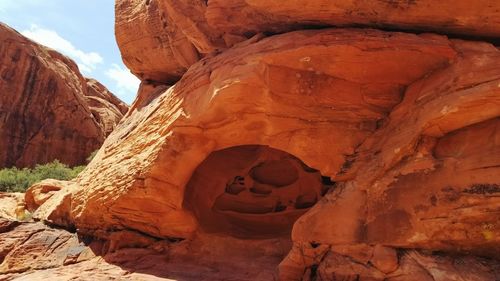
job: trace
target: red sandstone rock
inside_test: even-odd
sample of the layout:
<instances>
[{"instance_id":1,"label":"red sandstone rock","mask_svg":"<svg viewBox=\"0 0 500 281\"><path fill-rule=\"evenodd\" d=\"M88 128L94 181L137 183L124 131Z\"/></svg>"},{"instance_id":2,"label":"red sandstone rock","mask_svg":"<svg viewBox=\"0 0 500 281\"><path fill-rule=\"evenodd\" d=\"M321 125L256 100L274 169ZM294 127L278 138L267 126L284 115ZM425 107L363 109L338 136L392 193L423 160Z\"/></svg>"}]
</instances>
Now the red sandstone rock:
<instances>
[{"instance_id":1,"label":"red sandstone rock","mask_svg":"<svg viewBox=\"0 0 500 281\"><path fill-rule=\"evenodd\" d=\"M437 2L432 0L410 1L373 1L363 2L342 0L333 2L326 0L313 0L306 3L296 0L291 1L243 0L228 1L220 0L210 0L207 5L206 16L208 23L215 29L223 33L242 35L246 33L271 32L281 32L296 29L327 26L359 26L406 30L434 31L440 33L496 37L500 36L500 4L493 0L482 0L478 2L472 2L465 0L452 1L446 0Z\"/></svg>"},{"instance_id":2,"label":"red sandstone rock","mask_svg":"<svg viewBox=\"0 0 500 281\"><path fill-rule=\"evenodd\" d=\"M85 246L81 243L76 235L63 230L52 229L39 223L24 223L9 230L0 232L0 259L2 262L0 266L0 275L11 273L18 273L27 271L51 268L70 264L91 258L96 255L93 255L91 249Z\"/></svg>"},{"instance_id":3,"label":"red sandstone rock","mask_svg":"<svg viewBox=\"0 0 500 281\"><path fill-rule=\"evenodd\" d=\"M193 66L180 82L146 106L131 110L127 123L122 123L107 140L103 148L78 181L81 188L74 194L72 215L79 229L115 228L123 225L159 237L190 237L197 227L196 218L183 207L186 186L195 169L211 152L243 144L261 144L291 153L310 167L320 170L325 175L334 175L342 169L346 155L354 153L356 147L376 130L378 120L383 119L401 99L403 85L412 83L429 72L446 65L457 55L447 38L436 36L421 36L350 29L294 32L230 50L216 57ZM236 175L227 175L223 185ZM376 61L372 68L366 67Z\"/></svg>"},{"instance_id":4,"label":"red sandstone rock","mask_svg":"<svg viewBox=\"0 0 500 281\"><path fill-rule=\"evenodd\" d=\"M6 193L0 192L0 218L11 220L24 219L25 216L24 207L25 204L23 196L24 197L22 193Z\"/></svg>"},{"instance_id":5,"label":"red sandstone rock","mask_svg":"<svg viewBox=\"0 0 500 281\"><path fill-rule=\"evenodd\" d=\"M390 30L427 31L473 37L486 37L493 39L500 36L500 4L494 0L482 0L474 2L466 0L453 1L449 0L437 2L432 0L408 1L395 0L362 2L346 1L313 0L305 3L301 1L237 0L228 1L224 0L197 1L185 0L117 0L116 5L116 36L126 65L142 80L151 80L171 84L179 80L188 67L204 56L229 48L256 35L284 33L295 30L330 27L359 27L382 28Z\"/></svg>"},{"instance_id":6,"label":"red sandstone rock","mask_svg":"<svg viewBox=\"0 0 500 281\"><path fill-rule=\"evenodd\" d=\"M282 258L280 245L271 240L254 241L250 244L244 241L228 237L212 237L198 238L191 241L175 242L155 242L142 248L125 248L109 253L105 242L77 236L62 230L55 230L43 225L31 223L16 225L5 231L0 230L0 257L4 259L0 269L0 277L4 280L84 280L88 279L107 280L115 278L122 280L239 280L243 281L258 280L273 280L273 273L268 264L273 264L278 259ZM469 256L457 257L443 255L436 257L414 251L403 251L401 255L400 268L386 277L369 264L359 262L353 264L349 257L340 255L321 246L314 251L310 250L301 253L312 256L304 256L306 263L322 261L319 267L310 268L301 273L303 278L297 280L310 280L311 276L321 276L325 280L336 280L331 278L350 280L352 269L357 268L356 278L363 280L388 280L394 281L409 280L473 280L489 280L494 281L500 272L500 268L493 261ZM217 260L212 259L206 253L218 253ZM313 253L317 253L320 260L315 260ZM254 253L257 248L260 252ZM232 246L223 248L228 244ZM286 278L282 280L295 280Z\"/></svg>"},{"instance_id":7,"label":"red sandstone rock","mask_svg":"<svg viewBox=\"0 0 500 281\"><path fill-rule=\"evenodd\" d=\"M278 239L268 239L249 244L243 240L227 237L201 237L188 242L157 241L153 238L129 231L111 233L108 241L104 241L82 236L62 230L50 228L39 223L16 223L7 228L0 228L0 280L86 280L90 279L107 280L119 278L121 280L199 280L207 281L224 279L245 281L258 280L270 280L273 276L273 268L268 266L279 261L289 249L289 242ZM199 262L193 263L185 263L193 258ZM225 247L229 243L232 247ZM252 263L246 264L249 259ZM0 226L4 224L0 221Z\"/></svg>"},{"instance_id":8,"label":"red sandstone rock","mask_svg":"<svg viewBox=\"0 0 500 281\"><path fill-rule=\"evenodd\" d=\"M371 263L378 269L384 273L388 274L394 271L398 268L398 258L397 253L395 249L389 247L385 247L381 245L376 245L373 250L373 255L371 259Z\"/></svg>"},{"instance_id":9,"label":"red sandstone rock","mask_svg":"<svg viewBox=\"0 0 500 281\"><path fill-rule=\"evenodd\" d=\"M496 105L500 96L500 74L498 50L486 45L475 45L457 41L454 46L463 54L453 64L411 85L406 92L404 100L393 111L380 129L357 149L352 167L336 175L339 180L351 180L344 185L345 191L338 194L327 195L328 204L318 204L295 224L293 236L297 242L312 241L327 243L338 241L353 243L381 243L397 247L466 252L498 258L499 249L498 230L498 212L500 204L496 195L499 191L499 171L498 130L500 108ZM347 220L358 222L348 226L352 230L334 228ZM317 219L322 217L336 218L328 221L331 226L327 227ZM346 218L345 205L357 211ZM477 280L494 280L482 277ZM455 273L461 276L466 273Z\"/></svg>"},{"instance_id":10,"label":"red sandstone rock","mask_svg":"<svg viewBox=\"0 0 500 281\"><path fill-rule=\"evenodd\" d=\"M65 184L66 186L68 182L50 179L45 180L33 185L26 191L25 196L25 202L27 209L32 212L36 210L39 206L43 204L48 200L58 191L62 189Z\"/></svg>"},{"instance_id":11,"label":"red sandstone rock","mask_svg":"<svg viewBox=\"0 0 500 281\"><path fill-rule=\"evenodd\" d=\"M115 96L100 83L94 79L85 78L87 86L87 91L85 94L85 98L89 106L93 116L99 123L105 134L106 137L111 133L119 122L128 111L128 106Z\"/></svg>"},{"instance_id":12,"label":"red sandstone rock","mask_svg":"<svg viewBox=\"0 0 500 281\"><path fill-rule=\"evenodd\" d=\"M87 157L99 147L126 111L126 106L94 80L83 78L74 62L59 53L31 41L5 25L0 25L0 90L2 94L0 98L0 167L25 167L58 159L62 162L71 166L84 164Z\"/></svg>"},{"instance_id":13,"label":"red sandstone rock","mask_svg":"<svg viewBox=\"0 0 500 281\"><path fill-rule=\"evenodd\" d=\"M28 189L25 194L25 204L27 209L35 220L42 220L51 224L67 228L73 230L74 226L72 218L70 214L71 210L71 192L77 188L77 183L70 181L63 181L48 179L35 184Z\"/></svg>"},{"instance_id":14,"label":"red sandstone rock","mask_svg":"<svg viewBox=\"0 0 500 281\"><path fill-rule=\"evenodd\" d=\"M406 29L417 29L471 35L498 36L496 19L479 17L499 13L491 1L476 5L463 1L436 4L442 9L433 9L428 2L377 1L366 4L312 1L297 8L297 1L183 1L117 1L117 35L127 64L143 81L138 97L125 119L112 133L87 169L76 179L51 195L38 186L29 191L27 202L37 201L33 217L71 229L98 242L98 257L64 267L56 262L50 270L31 272L26 250L8 253L28 270L8 276L29 279L58 277L62 279L74 278L74 272L84 272L78 277L97 278L205 280L286 280L495 281L500 278L499 185L500 52L488 43L454 40L431 34L419 35L363 29L327 29L290 32L265 38L262 34L241 42L258 31L284 32L306 26L363 24ZM0 229L16 230L22 226L0 221ZM41 252L40 239L34 239L33 248ZM20 237L14 232L4 237ZM173 87L167 86L183 76Z\"/></svg>"},{"instance_id":15,"label":"red sandstone rock","mask_svg":"<svg viewBox=\"0 0 500 281\"><path fill-rule=\"evenodd\" d=\"M406 253L405 247L497 257L498 247L496 217L498 206L496 191L498 159L496 136L499 112L497 106L500 72L498 68L498 50L487 44L449 40L440 36L381 32L372 30L327 30L293 32L238 46L192 66L179 83L162 93L161 87L145 84L138 100L123 123L115 130L91 163L64 197L70 204L69 220L62 223L70 227L75 225L81 233L106 238L108 232L131 229L159 238L183 238L209 244L224 243L208 234L252 238L244 243L254 245L266 229L266 238L287 234L271 227L273 216L280 217L280 206L296 206L293 200L282 205L282 198L268 195L301 179L300 172L287 172L290 165L281 163L287 156L273 156L257 165L243 155L260 155L241 145L258 144L266 151L268 146L291 154L304 162L305 173L318 172L340 182L294 224L292 236L295 246L279 267L279 276L284 280L298 280L322 275L327 280L360 276L374 280L389 278L404 280L430 267L395 257L395 251L370 245L382 244ZM494 275L494 262L477 271L484 281ZM485 136L474 146L466 139L477 134ZM220 253L207 251L208 259L221 259ZM463 276L463 272L447 268L448 273ZM312 252L310 262L303 261L307 251ZM291 194L298 200L300 193L285 192L283 198ZM470 257L470 264L480 263L478 258ZM277 262L266 265L268 269L278 267ZM254 250L247 250L247 254L254 255Z\"/></svg>"},{"instance_id":16,"label":"red sandstone rock","mask_svg":"<svg viewBox=\"0 0 500 281\"><path fill-rule=\"evenodd\" d=\"M427 254L420 253L417 251L409 250L401 253L401 258L399 269L387 275L383 274L371 265L362 263L354 262L347 256L339 255L333 252L328 253L323 259L316 271L316 276L320 276L325 280L374 280L379 281L388 280L392 281L413 280L424 281L447 280L453 281L466 280L486 280L493 281L499 276L500 272L497 262L486 259L468 256L463 256L459 257L446 255L434 256Z\"/></svg>"},{"instance_id":17,"label":"red sandstone rock","mask_svg":"<svg viewBox=\"0 0 500 281\"><path fill-rule=\"evenodd\" d=\"M195 63L198 59L198 52L183 32L176 27L176 25L166 13L159 8L159 1L127 0L116 0L116 16L115 35L121 51L124 63L131 69L134 74L143 80L148 80L166 82L172 83L178 80L191 64Z\"/></svg>"},{"instance_id":18,"label":"red sandstone rock","mask_svg":"<svg viewBox=\"0 0 500 281\"><path fill-rule=\"evenodd\" d=\"M328 184L323 184L321 174L316 170L312 169L293 156L284 152L266 147L249 145L230 148L211 154L196 170L186 187L186 194L184 206L196 215L204 231L212 233L230 233L234 236L245 238L274 237L281 234L288 234L294 222L319 200L332 186Z\"/></svg>"}]
</instances>

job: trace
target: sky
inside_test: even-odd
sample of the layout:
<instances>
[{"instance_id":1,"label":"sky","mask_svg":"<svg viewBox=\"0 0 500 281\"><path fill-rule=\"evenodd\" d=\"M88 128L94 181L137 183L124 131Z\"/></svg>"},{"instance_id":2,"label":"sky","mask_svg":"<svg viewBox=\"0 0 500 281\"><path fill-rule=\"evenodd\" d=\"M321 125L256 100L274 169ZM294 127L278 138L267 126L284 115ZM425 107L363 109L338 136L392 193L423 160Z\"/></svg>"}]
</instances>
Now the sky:
<instances>
[{"instance_id":1,"label":"sky","mask_svg":"<svg viewBox=\"0 0 500 281\"><path fill-rule=\"evenodd\" d=\"M27 37L41 44L52 48L72 58L78 65L80 70L84 76L95 78L126 103L131 104L135 97L140 82L123 64L114 35L114 0L0 0L0 21L15 29Z\"/></svg>"}]
</instances>

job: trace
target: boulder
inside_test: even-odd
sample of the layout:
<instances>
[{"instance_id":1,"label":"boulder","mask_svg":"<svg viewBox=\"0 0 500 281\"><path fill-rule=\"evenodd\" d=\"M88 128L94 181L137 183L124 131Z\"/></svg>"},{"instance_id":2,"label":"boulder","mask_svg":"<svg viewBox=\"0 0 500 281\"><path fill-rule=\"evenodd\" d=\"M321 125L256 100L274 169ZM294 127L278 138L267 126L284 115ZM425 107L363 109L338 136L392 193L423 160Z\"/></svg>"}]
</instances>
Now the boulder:
<instances>
[{"instance_id":1,"label":"boulder","mask_svg":"<svg viewBox=\"0 0 500 281\"><path fill-rule=\"evenodd\" d=\"M33 212L35 211L55 194L66 186L71 183L68 181L63 181L51 179L46 179L31 186L26 192L24 196L24 200L28 211Z\"/></svg>"},{"instance_id":2,"label":"boulder","mask_svg":"<svg viewBox=\"0 0 500 281\"><path fill-rule=\"evenodd\" d=\"M122 58L126 66L138 77L144 81L160 81L164 83L173 83L178 80L191 64L195 63L199 57L198 51L182 31L178 29L176 25L167 13L160 8L160 1L128 0L117 0L115 6L116 21L115 26L115 33L117 42L120 47Z\"/></svg>"},{"instance_id":3,"label":"boulder","mask_svg":"<svg viewBox=\"0 0 500 281\"><path fill-rule=\"evenodd\" d=\"M388 274L396 270L399 264L398 259L398 255L395 249L387 247L380 245L376 245L373 250L373 255L370 262L378 269L384 273Z\"/></svg>"},{"instance_id":4,"label":"boulder","mask_svg":"<svg viewBox=\"0 0 500 281\"><path fill-rule=\"evenodd\" d=\"M31 186L24 195L23 205L27 210L32 218L37 221L41 221L50 225L64 228L70 231L75 231L75 225L71 213L72 205L71 207L72 192L78 189L78 184L73 181L64 181L51 179L47 179Z\"/></svg>"},{"instance_id":5,"label":"boulder","mask_svg":"<svg viewBox=\"0 0 500 281\"><path fill-rule=\"evenodd\" d=\"M90 248L85 246L84 243L80 242L77 236L64 230L54 229L39 223L23 223L6 231L0 231L0 275L3 276L10 273L17 273L36 270L42 270L71 264L95 257Z\"/></svg>"},{"instance_id":6,"label":"boulder","mask_svg":"<svg viewBox=\"0 0 500 281\"><path fill-rule=\"evenodd\" d=\"M22 193L8 193L0 192L0 218L11 220L22 220L26 218L24 197Z\"/></svg>"}]
</instances>

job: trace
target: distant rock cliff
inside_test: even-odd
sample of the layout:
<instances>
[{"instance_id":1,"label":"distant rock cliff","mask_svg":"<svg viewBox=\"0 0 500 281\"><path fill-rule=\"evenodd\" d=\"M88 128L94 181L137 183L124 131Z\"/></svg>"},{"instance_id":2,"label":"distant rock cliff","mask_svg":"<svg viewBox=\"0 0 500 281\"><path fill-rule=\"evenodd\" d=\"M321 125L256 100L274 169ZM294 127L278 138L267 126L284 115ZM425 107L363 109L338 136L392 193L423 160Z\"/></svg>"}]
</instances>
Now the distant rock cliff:
<instances>
[{"instance_id":1,"label":"distant rock cliff","mask_svg":"<svg viewBox=\"0 0 500 281\"><path fill-rule=\"evenodd\" d=\"M72 165L84 164L87 157L100 146L129 108L97 81L84 78L73 61L53 50L31 41L4 24L0 24L0 167L25 167L58 159L65 164Z\"/></svg>"}]
</instances>

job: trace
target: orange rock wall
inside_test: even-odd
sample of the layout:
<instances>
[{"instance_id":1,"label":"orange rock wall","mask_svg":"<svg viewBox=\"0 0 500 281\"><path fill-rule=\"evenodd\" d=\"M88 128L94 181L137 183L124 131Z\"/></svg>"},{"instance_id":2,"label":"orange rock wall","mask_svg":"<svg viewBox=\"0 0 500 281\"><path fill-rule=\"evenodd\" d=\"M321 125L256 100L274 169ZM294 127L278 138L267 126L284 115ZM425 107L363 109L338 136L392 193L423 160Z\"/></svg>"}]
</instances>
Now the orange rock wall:
<instances>
[{"instance_id":1,"label":"orange rock wall","mask_svg":"<svg viewBox=\"0 0 500 281\"><path fill-rule=\"evenodd\" d=\"M85 164L88 156L100 147L105 138L113 129L127 111L127 106L96 81L83 78L74 62L55 51L34 43L15 31L4 25L0 25L0 90L2 94L0 98L0 167L27 167L52 161L56 159L71 166Z\"/></svg>"}]
</instances>

